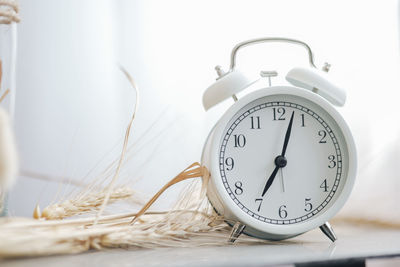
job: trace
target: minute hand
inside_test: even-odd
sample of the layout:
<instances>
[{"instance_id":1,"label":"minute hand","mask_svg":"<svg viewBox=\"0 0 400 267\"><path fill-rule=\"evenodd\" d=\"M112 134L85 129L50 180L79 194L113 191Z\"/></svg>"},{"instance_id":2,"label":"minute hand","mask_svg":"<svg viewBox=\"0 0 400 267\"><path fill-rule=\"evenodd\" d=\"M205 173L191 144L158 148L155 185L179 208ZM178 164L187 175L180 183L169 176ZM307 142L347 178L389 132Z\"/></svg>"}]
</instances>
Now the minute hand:
<instances>
[{"instance_id":1,"label":"minute hand","mask_svg":"<svg viewBox=\"0 0 400 267\"><path fill-rule=\"evenodd\" d=\"M290 120L285 136L285 138L282 151L281 156L283 156L284 158L288 144L290 138L292 126L293 122L294 112L293 110Z\"/></svg>"}]
</instances>

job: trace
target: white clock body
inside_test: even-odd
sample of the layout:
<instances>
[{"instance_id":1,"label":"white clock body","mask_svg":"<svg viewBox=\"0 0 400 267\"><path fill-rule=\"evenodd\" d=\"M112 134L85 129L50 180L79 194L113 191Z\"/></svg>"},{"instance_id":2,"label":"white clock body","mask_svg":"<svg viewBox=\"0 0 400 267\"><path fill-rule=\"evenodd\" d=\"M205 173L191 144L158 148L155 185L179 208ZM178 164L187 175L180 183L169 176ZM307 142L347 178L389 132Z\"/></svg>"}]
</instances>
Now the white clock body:
<instances>
[{"instance_id":1,"label":"white clock body","mask_svg":"<svg viewBox=\"0 0 400 267\"><path fill-rule=\"evenodd\" d=\"M245 225L244 233L260 238L278 240L289 238L321 226L336 214L346 202L353 187L356 174L357 164L356 149L352 135L345 121L335 108L324 98L308 90L290 86L275 86L258 90L240 99L232 105L215 126L207 138L202 157L202 164L208 168L211 176L208 186L207 195L211 203L217 212L225 217L226 221L232 225L239 222ZM287 165L279 169L271 185L262 197L263 190L276 165L274 160L281 154L286 132L292 113L293 117L290 136L285 155Z\"/></svg>"}]
</instances>

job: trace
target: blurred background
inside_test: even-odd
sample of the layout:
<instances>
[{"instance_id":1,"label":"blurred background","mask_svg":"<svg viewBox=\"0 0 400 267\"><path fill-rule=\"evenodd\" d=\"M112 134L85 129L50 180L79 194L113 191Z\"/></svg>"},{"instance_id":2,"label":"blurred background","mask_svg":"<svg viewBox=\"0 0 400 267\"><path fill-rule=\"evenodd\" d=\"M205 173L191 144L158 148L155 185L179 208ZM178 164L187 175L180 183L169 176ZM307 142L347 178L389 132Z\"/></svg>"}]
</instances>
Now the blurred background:
<instances>
[{"instance_id":1,"label":"blurred background","mask_svg":"<svg viewBox=\"0 0 400 267\"><path fill-rule=\"evenodd\" d=\"M138 112L133 128L130 152L119 182L129 184L146 195L151 195L166 182L194 161L199 161L206 135L225 109L233 103L228 100L207 113L203 110L201 99L203 92L216 79L215 64L228 69L230 52L234 45L246 39L268 36L279 36L299 39L308 43L314 51L317 66L321 67L325 61L332 64L329 76L348 91L346 107L340 109L352 130L358 147L360 174L357 181L352 210L358 205L365 205L365 192L381 186L369 199L383 201L382 196L395 205L400 183L397 177L397 163L400 159L399 80L399 4L398 0L378 1L214 1L208 0L198 1L58 0L19 0L21 21L18 25L17 84L14 121L20 158L21 175L9 198L9 215L31 216L36 203L45 206L68 195L77 185L84 185L97 177L119 153L126 127L136 100L130 85L119 69L120 64L133 76L139 87L140 97ZM276 70L280 75L272 80L273 85L285 83L284 78L288 70L296 66L308 66L307 56L302 47L276 43L261 45L241 51L238 57L238 67L246 72L258 74L260 70ZM168 192L161 203L166 203L178 193L178 187Z\"/></svg>"}]
</instances>

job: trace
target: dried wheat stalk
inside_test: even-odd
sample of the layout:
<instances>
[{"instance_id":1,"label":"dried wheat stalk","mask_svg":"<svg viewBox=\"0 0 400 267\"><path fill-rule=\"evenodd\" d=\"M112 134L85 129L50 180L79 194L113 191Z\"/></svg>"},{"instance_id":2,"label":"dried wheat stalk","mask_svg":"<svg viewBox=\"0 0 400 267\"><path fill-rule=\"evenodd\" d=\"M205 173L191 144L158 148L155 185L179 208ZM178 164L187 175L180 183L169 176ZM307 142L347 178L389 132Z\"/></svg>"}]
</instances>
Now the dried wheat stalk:
<instances>
[{"instance_id":1,"label":"dried wheat stalk","mask_svg":"<svg viewBox=\"0 0 400 267\"><path fill-rule=\"evenodd\" d=\"M138 92L136 84L133 79L127 71L121 66L120 67L121 71L123 72L132 86L135 92L135 98L136 102L134 106L134 110L126 130L124 141L118 164L115 173L106 189L106 193L104 199L96 216L94 224L97 224L97 222L99 218L102 214L106 206L113 191L115 184L115 183L118 178L126 152L128 144L131 129L136 113L138 105L138 98L139 100Z\"/></svg>"},{"instance_id":2,"label":"dried wheat stalk","mask_svg":"<svg viewBox=\"0 0 400 267\"><path fill-rule=\"evenodd\" d=\"M77 253L86 251L90 249L100 249L114 247L144 247L148 248L161 247L179 247L217 245L226 245L230 230L229 226L212 209L199 183L195 180L185 191L173 210L166 212L146 212L139 218L135 214L119 214L108 216L101 216L95 225L95 217L79 219L57 220L46 221L23 218L0 218L0 258L36 256ZM236 242L250 244L266 242L243 236ZM185 171L181 177L192 178L193 170L199 171L200 175L204 174L201 167L197 166L195 168ZM135 224L130 224L133 216L138 218Z\"/></svg>"},{"instance_id":3,"label":"dried wheat stalk","mask_svg":"<svg viewBox=\"0 0 400 267\"><path fill-rule=\"evenodd\" d=\"M76 197L56 204L51 205L45 208L39 217L49 220L62 219L86 213L93 211L98 211L106 198L106 196L109 192L105 190L102 190L98 192L90 192L81 196ZM110 204L116 202L120 200L131 200L136 203L140 204L143 202L139 199L135 198L135 191L128 187L118 187L113 189L108 197L108 203Z\"/></svg>"},{"instance_id":4,"label":"dried wheat stalk","mask_svg":"<svg viewBox=\"0 0 400 267\"><path fill-rule=\"evenodd\" d=\"M136 114L138 103L138 92L137 87L134 81L127 71L124 68L120 67L121 70L125 75L135 91L135 103L132 115L126 130L123 146L115 172L109 184L103 189L102 188L93 190L93 184L86 186L82 192L73 198L58 204L54 204L45 208L40 215L35 208L34 217L39 217L52 220L57 219L61 219L97 210L98 211L95 217L94 224L97 224L98 220L101 216L107 204L110 204L119 200L131 199L136 203L141 204L141 200L134 197L134 191L128 187L119 187L115 188L115 184L118 178L127 148L132 125ZM111 165L110 167L107 169L111 169Z\"/></svg>"}]
</instances>

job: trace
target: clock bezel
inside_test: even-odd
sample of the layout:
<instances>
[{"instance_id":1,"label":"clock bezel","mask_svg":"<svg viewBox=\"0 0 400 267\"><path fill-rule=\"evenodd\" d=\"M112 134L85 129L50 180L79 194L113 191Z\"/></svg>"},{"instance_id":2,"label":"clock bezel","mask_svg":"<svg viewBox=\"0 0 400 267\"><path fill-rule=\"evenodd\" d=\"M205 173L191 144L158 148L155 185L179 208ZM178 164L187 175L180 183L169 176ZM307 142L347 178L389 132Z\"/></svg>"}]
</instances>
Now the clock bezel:
<instances>
[{"instance_id":1,"label":"clock bezel","mask_svg":"<svg viewBox=\"0 0 400 267\"><path fill-rule=\"evenodd\" d=\"M318 227L322 225L334 216L344 205L351 193L355 180L357 168L357 157L355 144L350 130L346 122L336 109L326 100L317 94L301 88L290 86L274 86L260 89L249 94L240 99L228 109L218 122L212 132L209 138L211 138L208 150L203 156L203 162L208 162L211 176L211 189L212 193L208 194L209 199L216 209L218 213L225 215L227 220L237 220L246 225L247 233L263 238L267 235L287 237L297 235ZM344 182L342 191L337 193L338 195L335 201L320 214L305 221L289 225L279 225L266 223L258 220L243 212L231 199L223 184L219 170L219 153L221 137L224 133L226 127L231 118L245 106L255 100L263 97L275 95L283 95L285 94L292 95L305 98L315 103L323 109L335 120L343 135L349 158L347 176L344 172L342 178ZM204 160L208 153L209 160Z\"/></svg>"}]
</instances>

